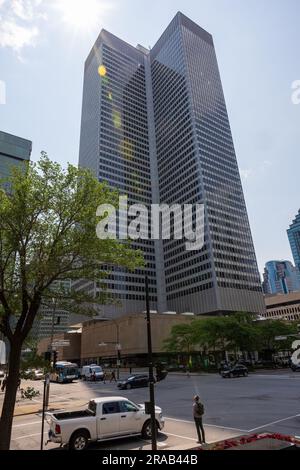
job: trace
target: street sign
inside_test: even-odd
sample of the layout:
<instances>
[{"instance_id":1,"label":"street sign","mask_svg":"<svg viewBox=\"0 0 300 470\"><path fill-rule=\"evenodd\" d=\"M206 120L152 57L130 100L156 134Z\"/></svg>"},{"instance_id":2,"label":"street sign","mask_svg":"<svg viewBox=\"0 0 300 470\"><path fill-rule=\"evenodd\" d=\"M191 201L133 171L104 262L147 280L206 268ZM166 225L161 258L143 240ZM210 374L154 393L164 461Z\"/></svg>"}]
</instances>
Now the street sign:
<instances>
[{"instance_id":1,"label":"street sign","mask_svg":"<svg viewBox=\"0 0 300 470\"><path fill-rule=\"evenodd\" d=\"M6 364L6 346L4 342L5 341L0 341L0 365L2 365Z\"/></svg>"},{"instance_id":2,"label":"street sign","mask_svg":"<svg viewBox=\"0 0 300 470\"><path fill-rule=\"evenodd\" d=\"M66 347L70 346L70 341L68 340L57 340L52 343L52 347Z\"/></svg>"}]
</instances>

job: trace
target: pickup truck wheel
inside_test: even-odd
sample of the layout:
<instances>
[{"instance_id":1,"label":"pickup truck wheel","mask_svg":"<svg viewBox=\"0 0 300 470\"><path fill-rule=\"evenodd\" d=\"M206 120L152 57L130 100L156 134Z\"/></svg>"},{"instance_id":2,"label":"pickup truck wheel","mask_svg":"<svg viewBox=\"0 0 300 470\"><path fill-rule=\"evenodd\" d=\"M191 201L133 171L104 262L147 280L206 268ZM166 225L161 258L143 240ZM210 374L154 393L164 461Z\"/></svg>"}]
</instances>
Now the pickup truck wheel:
<instances>
[{"instance_id":1,"label":"pickup truck wheel","mask_svg":"<svg viewBox=\"0 0 300 470\"><path fill-rule=\"evenodd\" d=\"M86 449L88 445L89 439L88 433L86 431L82 430L82 431L75 432L71 438L69 444L69 449L75 451L81 451Z\"/></svg>"},{"instance_id":2,"label":"pickup truck wheel","mask_svg":"<svg viewBox=\"0 0 300 470\"><path fill-rule=\"evenodd\" d=\"M145 439L151 439L152 436L151 421L149 420L144 423L142 431L142 438ZM158 431L158 424L156 421L156 427Z\"/></svg>"}]
</instances>

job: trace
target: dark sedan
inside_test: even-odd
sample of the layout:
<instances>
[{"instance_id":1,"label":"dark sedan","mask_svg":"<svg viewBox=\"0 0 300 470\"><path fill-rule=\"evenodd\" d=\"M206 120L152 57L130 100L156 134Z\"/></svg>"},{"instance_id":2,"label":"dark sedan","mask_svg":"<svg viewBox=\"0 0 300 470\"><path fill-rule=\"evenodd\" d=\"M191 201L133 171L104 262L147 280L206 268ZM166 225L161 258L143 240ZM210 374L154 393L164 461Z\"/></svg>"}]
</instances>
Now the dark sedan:
<instances>
[{"instance_id":1,"label":"dark sedan","mask_svg":"<svg viewBox=\"0 0 300 470\"><path fill-rule=\"evenodd\" d=\"M291 363L290 368L291 368L293 372L300 372L300 364Z\"/></svg>"},{"instance_id":2,"label":"dark sedan","mask_svg":"<svg viewBox=\"0 0 300 470\"><path fill-rule=\"evenodd\" d=\"M118 382L118 388L123 390L125 389L138 388L143 387L147 387L149 383L149 379L148 375L138 374L137 375L133 375L129 376L126 380Z\"/></svg>"},{"instance_id":3,"label":"dark sedan","mask_svg":"<svg viewBox=\"0 0 300 470\"><path fill-rule=\"evenodd\" d=\"M246 366L239 364L232 367L221 371L221 374L223 378L228 378L244 376L245 378L248 374L248 370Z\"/></svg>"}]
</instances>

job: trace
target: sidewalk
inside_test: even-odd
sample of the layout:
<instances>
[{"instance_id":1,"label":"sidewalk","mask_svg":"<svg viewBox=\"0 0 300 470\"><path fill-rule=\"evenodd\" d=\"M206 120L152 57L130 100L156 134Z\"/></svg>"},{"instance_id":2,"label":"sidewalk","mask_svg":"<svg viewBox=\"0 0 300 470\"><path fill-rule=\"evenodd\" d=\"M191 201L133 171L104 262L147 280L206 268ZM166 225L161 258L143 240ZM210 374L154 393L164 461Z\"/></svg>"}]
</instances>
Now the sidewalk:
<instances>
[{"instance_id":1,"label":"sidewalk","mask_svg":"<svg viewBox=\"0 0 300 470\"><path fill-rule=\"evenodd\" d=\"M37 402L31 401L29 402L24 400L24 402L17 402L15 406L14 413L14 417L20 416L24 416L28 415L35 414L42 412L42 402ZM80 408L85 406L88 400L71 400L61 401L52 403L47 411L51 412L54 411L63 410L69 408ZM2 409L2 402L0 408L0 414Z\"/></svg>"}]
</instances>

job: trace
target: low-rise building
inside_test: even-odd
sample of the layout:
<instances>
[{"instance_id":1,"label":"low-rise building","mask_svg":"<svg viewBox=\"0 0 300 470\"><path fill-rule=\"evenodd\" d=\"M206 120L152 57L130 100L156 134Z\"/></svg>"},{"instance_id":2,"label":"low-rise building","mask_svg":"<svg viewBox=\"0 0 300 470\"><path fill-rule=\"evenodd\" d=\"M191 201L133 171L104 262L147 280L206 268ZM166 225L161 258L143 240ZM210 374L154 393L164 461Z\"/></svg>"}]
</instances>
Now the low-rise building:
<instances>
[{"instance_id":1,"label":"low-rise building","mask_svg":"<svg viewBox=\"0 0 300 470\"><path fill-rule=\"evenodd\" d=\"M74 331L61 334L54 336L54 342L62 340L70 340L70 346L60 347L56 347L58 354L58 360L74 361L83 365L93 363L101 364L106 363L116 363L118 356L121 360L121 366L128 366L132 364L143 366L147 364L148 348L146 314L132 314L112 320L106 320L99 318L92 319L84 322L80 325L75 325ZM164 349L164 342L170 335L173 325L188 323L195 318L193 314L177 314L173 312L163 314L151 313L152 344L153 354L154 358L160 358L167 354ZM39 342L38 349L40 355L49 350L51 341L50 338L44 338Z\"/></svg>"},{"instance_id":2,"label":"low-rise building","mask_svg":"<svg viewBox=\"0 0 300 470\"><path fill-rule=\"evenodd\" d=\"M112 321L106 321L92 320L83 323L81 347L82 364L107 362L116 358L119 349L122 362L123 365L133 363L139 365L143 365L147 363L148 348L147 341L147 326L145 314L135 314L118 318ZM155 313L151 314L152 348L154 357L165 355L164 342L170 335L173 325L191 322L195 315L178 314L174 313L162 314Z\"/></svg>"},{"instance_id":3,"label":"low-rise building","mask_svg":"<svg viewBox=\"0 0 300 470\"><path fill-rule=\"evenodd\" d=\"M80 323L79 325L74 325L71 330L60 334L56 334L53 339L53 342L59 342L63 341L69 343L68 346L61 346L55 347L58 354L57 357L58 362L63 360L80 364L81 360L81 333L82 331ZM51 350L51 338L42 338L38 344L38 354L41 355L50 350Z\"/></svg>"},{"instance_id":4,"label":"low-rise building","mask_svg":"<svg viewBox=\"0 0 300 470\"><path fill-rule=\"evenodd\" d=\"M300 320L300 292L292 292L294 293L285 294L269 295L265 296L266 312L262 316L268 319L281 319L285 320L292 321Z\"/></svg>"}]
</instances>

